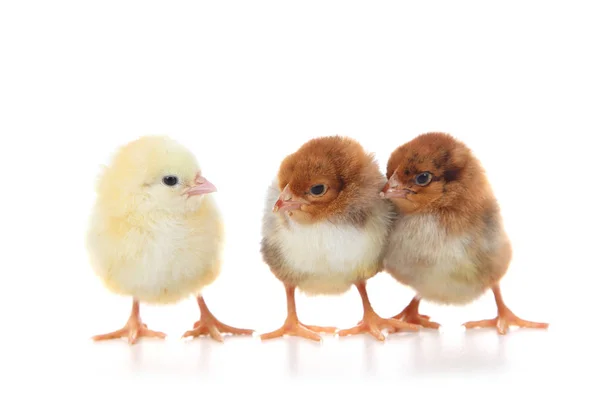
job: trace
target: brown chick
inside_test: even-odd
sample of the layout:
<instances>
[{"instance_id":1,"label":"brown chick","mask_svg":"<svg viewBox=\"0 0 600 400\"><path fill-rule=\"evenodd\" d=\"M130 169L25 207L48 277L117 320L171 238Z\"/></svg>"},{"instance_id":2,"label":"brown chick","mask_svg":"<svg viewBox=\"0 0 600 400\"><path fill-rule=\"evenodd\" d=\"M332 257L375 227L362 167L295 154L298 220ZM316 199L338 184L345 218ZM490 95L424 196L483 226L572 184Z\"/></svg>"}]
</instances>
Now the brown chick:
<instances>
[{"instance_id":1,"label":"brown chick","mask_svg":"<svg viewBox=\"0 0 600 400\"><path fill-rule=\"evenodd\" d=\"M528 321L518 318L504 303L498 283L507 271L512 257L511 243L504 229L499 206L480 162L464 144L446 133L426 133L397 148L392 154L387 165L387 182L381 195L392 200L401 215L396 220L385 254L384 263L385 270L398 281L413 288L418 293L411 302L396 318L430 328L439 328L438 324L418 312L419 302L423 299L441 304L463 305L474 301L490 288L494 293L498 315L493 319L464 323L465 328L495 327L500 334L505 334L510 326L534 328L546 328L548 324Z\"/></svg>"},{"instance_id":2,"label":"brown chick","mask_svg":"<svg viewBox=\"0 0 600 400\"><path fill-rule=\"evenodd\" d=\"M382 329L399 330L417 330L418 326L393 319L384 319L377 315L371 306L366 290L366 281L382 270L383 250L392 225L394 206L387 200L380 198L379 194L385 183L385 179L372 155L365 152L361 145L352 139L335 136L317 138L309 141L283 160L277 177L268 190L263 221L261 251L263 258L275 276L284 283L287 299L287 319L280 329L261 335L262 340L289 335L298 336L318 341L322 338L317 332L335 333L337 328L308 326L299 322L296 312L295 301L296 288L309 295L338 295L348 291L354 284L362 299L364 311L363 319L356 327L338 332L342 336L368 332L378 339L383 340Z\"/></svg>"}]
</instances>

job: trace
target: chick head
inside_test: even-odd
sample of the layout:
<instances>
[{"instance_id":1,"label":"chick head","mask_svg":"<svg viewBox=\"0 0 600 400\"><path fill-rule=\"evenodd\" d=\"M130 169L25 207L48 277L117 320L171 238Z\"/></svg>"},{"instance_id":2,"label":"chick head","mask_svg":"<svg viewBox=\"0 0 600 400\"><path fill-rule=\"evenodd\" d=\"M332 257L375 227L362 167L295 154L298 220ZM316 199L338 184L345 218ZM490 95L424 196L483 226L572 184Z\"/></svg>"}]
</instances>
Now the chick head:
<instances>
[{"instance_id":1,"label":"chick head","mask_svg":"<svg viewBox=\"0 0 600 400\"><path fill-rule=\"evenodd\" d=\"M352 139L338 136L327 136L313 139L305 143L294 153L287 156L281 164L278 174L278 182L281 193L273 208L273 212L284 212L298 223L313 223L321 220L344 219L351 222L359 222L365 215L365 209L374 195L375 200L385 180L371 154L366 153L360 144Z\"/></svg>"},{"instance_id":2,"label":"chick head","mask_svg":"<svg viewBox=\"0 0 600 400\"><path fill-rule=\"evenodd\" d=\"M184 213L196 210L201 203L203 195L216 191L215 186L204 177L194 155L181 144L165 136L144 136L121 147L114 156L111 162L100 176L97 187L99 202L109 208L113 213L120 214L132 211L149 212L156 211L174 213Z\"/></svg>"},{"instance_id":3,"label":"chick head","mask_svg":"<svg viewBox=\"0 0 600 400\"><path fill-rule=\"evenodd\" d=\"M480 183L481 189L487 184L482 175L482 170L478 162L472 155L470 150L463 143L446 133L432 132L420 135L396 149L391 155L388 162L386 175L388 179L381 193L382 197L390 198L403 213L427 212L435 209L453 206L462 199L467 191Z\"/></svg>"}]
</instances>

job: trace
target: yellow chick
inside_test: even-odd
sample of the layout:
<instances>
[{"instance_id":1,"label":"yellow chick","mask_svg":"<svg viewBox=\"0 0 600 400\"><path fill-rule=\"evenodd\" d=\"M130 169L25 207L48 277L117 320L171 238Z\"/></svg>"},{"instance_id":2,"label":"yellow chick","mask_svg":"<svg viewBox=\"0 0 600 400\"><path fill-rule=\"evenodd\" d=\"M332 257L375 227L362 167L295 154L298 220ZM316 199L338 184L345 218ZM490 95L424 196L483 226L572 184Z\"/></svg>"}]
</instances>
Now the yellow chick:
<instances>
[{"instance_id":1,"label":"yellow chick","mask_svg":"<svg viewBox=\"0 0 600 400\"><path fill-rule=\"evenodd\" d=\"M184 337L194 337L206 334L219 341L223 340L221 333L252 334L253 330L233 328L218 321L209 310L201 293L202 289L213 282L220 274L224 239L224 229L220 213L211 194L217 189L202 174L196 158L190 151L176 141L164 136L145 136L127 144L118 150L109 166L101 174L97 183L97 199L93 207L87 239L87 246L93 271L112 293L133 297L131 315L123 328L110 333L94 336L94 341L127 337L130 344L134 344L141 337L166 338L164 333L150 330L141 320L139 310L140 302L151 304L174 304L191 295L196 296L200 311L200 319L191 330L185 332Z\"/></svg>"}]
</instances>

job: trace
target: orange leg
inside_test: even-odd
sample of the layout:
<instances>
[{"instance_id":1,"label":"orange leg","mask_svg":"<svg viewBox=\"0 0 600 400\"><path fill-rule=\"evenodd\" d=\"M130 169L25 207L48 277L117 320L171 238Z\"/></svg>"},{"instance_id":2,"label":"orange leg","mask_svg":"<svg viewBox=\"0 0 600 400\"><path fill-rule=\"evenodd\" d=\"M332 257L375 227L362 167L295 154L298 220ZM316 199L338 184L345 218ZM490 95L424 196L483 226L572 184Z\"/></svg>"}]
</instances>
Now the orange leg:
<instances>
[{"instance_id":1,"label":"orange leg","mask_svg":"<svg viewBox=\"0 0 600 400\"><path fill-rule=\"evenodd\" d=\"M132 306L131 314L127 322L123 328L110 333L98 335L91 338L96 341L122 338L127 337L129 344L135 344L140 337L151 337L163 339L166 337L166 334L156 331L149 330L146 324L142 323L139 311L139 301L134 298Z\"/></svg>"},{"instance_id":2,"label":"orange leg","mask_svg":"<svg viewBox=\"0 0 600 400\"><path fill-rule=\"evenodd\" d=\"M547 323L533 322L518 318L504 303L499 286L495 285L492 289L498 309L498 315L496 318L492 319L468 322L462 325L466 327L466 329L492 327L496 327L499 334L503 335L507 333L509 326L515 326L527 328L541 329L545 329L550 325Z\"/></svg>"},{"instance_id":3,"label":"orange leg","mask_svg":"<svg viewBox=\"0 0 600 400\"><path fill-rule=\"evenodd\" d=\"M418 312L420 301L420 297L415 296L404 310L392 318L414 324L419 325L426 328L437 329L440 327L440 324L429 320L431 318L426 315L422 315Z\"/></svg>"},{"instance_id":4,"label":"orange leg","mask_svg":"<svg viewBox=\"0 0 600 400\"><path fill-rule=\"evenodd\" d=\"M281 337L285 335L302 337L308 339L316 341L321 341L321 336L316 332L327 333L334 333L337 329L334 327L323 327L307 325L300 322L297 316L295 300L295 287L293 286L285 285L287 305L287 317L282 327L274 331L267 333L261 335L261 340L266 340Z\"/></svg>"},{"instance_id":5,"label":"orange leg","mask_svg":"<svg viewBox=\"0 0 600 400\"><path fill-rule=\"evenodd\" d=\"M397 332L403 330L416 331L420 328L416 325L394 319L385 319L376 314L371 305L366 290L366 283L362 281L356 284L356 285L362 300L364 312L362 320L355 327L339 331L339 336L345 336L363 333L369 333L378 340L383 341L385 338L381 330L386 328L390 332Z\"/></svg>"},{"instance_id":6,"label":"orange leg","mask_svg":"<svg viewBox=\"0 0 600 400\"><path fill-rule=\"evenodd\" d=\"M194 329L187 331L183 334L183 337L195 337L203 335L208 335L216 341L223 342L222 333L229 333L235 335L251 335L255 331L247 329L234 328L219 321L209 310L202 296L198 296L197 300L200 310L200 320L194 324Z\"/></svg>"}]
</instances>

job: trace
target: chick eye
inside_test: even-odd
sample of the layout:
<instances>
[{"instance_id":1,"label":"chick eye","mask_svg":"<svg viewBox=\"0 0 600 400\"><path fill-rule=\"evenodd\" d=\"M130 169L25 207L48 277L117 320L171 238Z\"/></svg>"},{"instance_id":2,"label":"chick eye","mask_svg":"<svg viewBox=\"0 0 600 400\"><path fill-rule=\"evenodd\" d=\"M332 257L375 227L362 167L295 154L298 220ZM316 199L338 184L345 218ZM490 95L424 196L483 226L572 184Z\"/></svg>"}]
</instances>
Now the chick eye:
<instances>
[{"instance_id":1,"label":"chick eye","mask_svg":"<svg viewBox=\"0 0 600 400\"><path fill-rule=\"evenodd\" d=\"M164 176L162 180L165 185L169 186L173 186L177 184L178 182L178 178L175 176Z\"/></svg>"},{"instance_id":2,"label":"chick eye","mask_svg":"<svg viewBox=\"0 0 600 400\"><path fill-rule=\"evenodd\" d=\"M324 194L326 189L325 186L326 185L320 184L316 185L315 185L310 188L310 194L314 196L319 196Z\"/></svg>"},{"instance_id":3,"label":"chick eye","mask_svg":"<svg viewBox=\"0 0 600 400\"><path fill-rule=\"evenodd\" d=\"M415 180L416 184L420 185L421 186L425 186L430 183L433 177L431 173L429 172L424 172L416 176Z\"/></svg>"}]
</instances>

